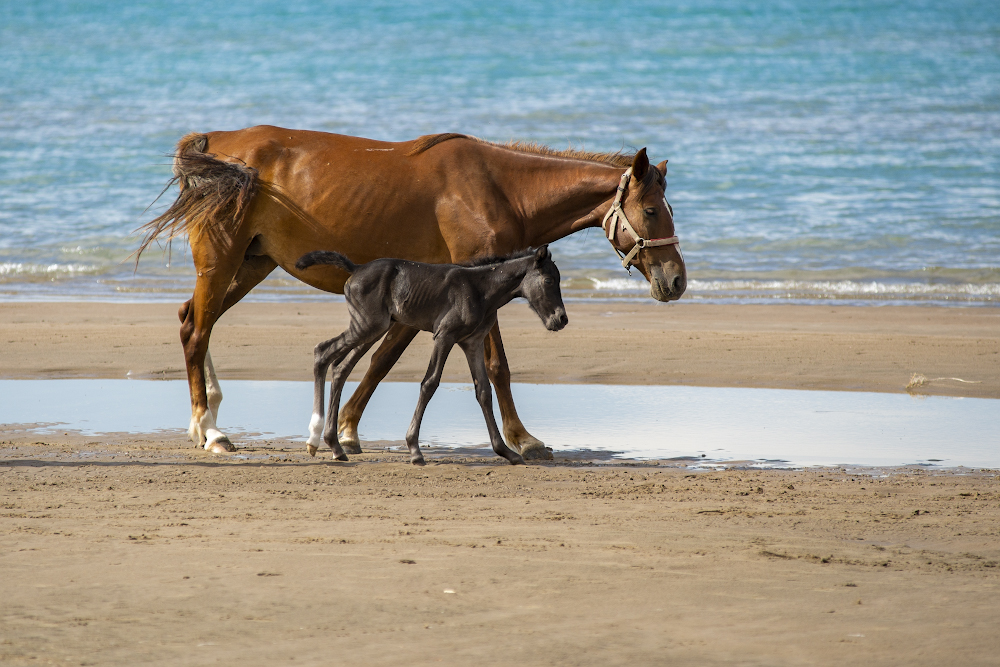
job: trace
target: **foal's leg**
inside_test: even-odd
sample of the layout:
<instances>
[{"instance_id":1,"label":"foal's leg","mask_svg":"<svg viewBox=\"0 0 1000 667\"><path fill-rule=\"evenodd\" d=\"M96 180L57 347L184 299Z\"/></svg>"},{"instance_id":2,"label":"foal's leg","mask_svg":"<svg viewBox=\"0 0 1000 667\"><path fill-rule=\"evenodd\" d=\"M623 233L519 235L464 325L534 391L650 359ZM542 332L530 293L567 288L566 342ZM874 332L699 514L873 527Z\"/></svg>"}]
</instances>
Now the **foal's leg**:
<instances>
[{"instance_id":1,"label":"foal's leg","mask_svg":"<svg viewBox=\"0 0 1000 667\"><path fill-rule=\"evenodd\" d=\"M492 394L484 360L484 345L478 340L467 340L459 343L466 355L475 385L476 397L482 409L493 449L496 454L506 459L514 465L526 463L523 457L508 447L501 436L494 417L492 399Z\"/></svg>"},{"instance_id":2,"label":"foal's leg","mask_svg":"<svg viewBox=\"0 0 1000 667\"><path fill-rule=\"evenodd\" d=\"M314 457L323 435L324 415L324 396L326 375L331 364L338 364L355 350L355 338L352 328L340 335L319 344L314 348L314 399L313 412L309 426L309 437L307 441L307 452ZM335 455L338 460L347 460L347 456L339 446L334 447L331 443ZM335 389L331 387L331 392L335 394Z\"/></svg>"},{"instance_id":3,"label":"foal's leg","mask_svg":"<svg viewBox=\"0 0 1000 667\"><path fill-rule=\"evenodd\" d=\"M425 461L418 445L419 430L423 415L427 405L439 385L445 363L455 341L439 336L435 341L431 359L425 376L422 382L417 407L406 435L406 441L411 457L411 462L418 465L424 465Z\"/></svg>"},{"instance_id":4,"label":"foal's leg","mask_svg":"<svg viewBox=\"0 0 1000 667\"><path fill-rule=\"evenodd\" d=\"M341 395L347 379L360 359L377 341L377 337L367 343L363 343L354 348L341 362L334 366L331 382L331 392L330 403L325 425L324 441L334 452L338 460L348 460L337 433L337 425Z\"/></svg>"},{"instance_id":5,"label":"foal's leg","mask_svg":"<svg viewBox=\"0 0 1000 667\"><path fill-rule=\"evenodd\" d=\"M489 378L495 387L503 425L503 432L507 442L521 453L525 459L553 459L552 455L542 442L527 432L516 411L510 388L510 372L502 341L498 324L494 324L484 342L485 363Z\"/></svg>"},{"instance_id":6,"label":"foal's leg","mask_svg":"<svg viewBox=\"0 0 1000 667\"><path fill-rule=\"evenodd\" d=\"M357 429L362 414L376 387L398 360L419 330L394 322L386 337L373 356L368 370L351 398L340 412L338 421L339 441L347 453L361 453L360 442Z\"/></svg>"}]
</instances>

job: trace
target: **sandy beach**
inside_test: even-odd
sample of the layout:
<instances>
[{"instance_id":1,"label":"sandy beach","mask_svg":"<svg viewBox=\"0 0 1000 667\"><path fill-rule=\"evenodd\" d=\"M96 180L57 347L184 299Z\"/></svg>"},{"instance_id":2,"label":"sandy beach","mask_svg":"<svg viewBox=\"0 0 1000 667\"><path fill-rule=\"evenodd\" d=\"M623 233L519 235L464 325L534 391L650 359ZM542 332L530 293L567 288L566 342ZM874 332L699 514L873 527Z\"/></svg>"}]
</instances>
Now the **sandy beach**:
<instances>
[{"instance_id":1,"label":"sandy beach","mask_svg":"<svg viewBox=\"0 0 1000 667\"><path fill-rule=\"evenodd\" d=\"M245 442L236 456L209 455L177 435L44 433L6 424L0 428L0 664L490 664L989 665L1000 655L1000 472L957 469L690 470L681 462L622 462L570 456L514 469L484 450L425 449L430 465L417 469L380 441L346 464L307 456L299 442ZM917 392L1000 399L1000 309L570 303L568 329L550 334L524 306L515 304L500 312L505 342L515 382L653 384L902 392L915 372L929 379ZM0 303L0 378L183 378L175 306L164 304ZM342 331L347 319L342 303L243 304L226 315L213 335L212 353L221 378L307 380L314 343ZM427 365L429 336L420 336L389 379L419 381ZM444 379L467 382L467 370L456 354Z\"/></svg>"},{"instance_id":2,"label":"sandy beach","mask_svg":"<svg viewBox=\"0 0 1000 667\"><path fill-rule=\"evenodd\" d=\"M915 372L931 380L918 389L928 394L1000 398L1000 308L975 308L710 305L684 303L658 304L642 301L634 303L568 303L569 326L560 333L548 332L524 303L512 303L501 310L500 320L513 381L536 383L682 384L698 386L759 387L889 392L902 392ZM80 303L0 303L0 378L125 378L183 379L185 374L179 339L175 304ZM240 303L224 316L213 331L211 350L220 379L310 380L313 345L342 332L348 321L345 303L324 303ZM389 381L419 381L425 373L431 349L429 334L420 334L388 377ZM468 382L468 369L461 355L451 355L443 380ZM368 365L364 359L351 377L358 380Z\"/></svg>"}]
</instances>

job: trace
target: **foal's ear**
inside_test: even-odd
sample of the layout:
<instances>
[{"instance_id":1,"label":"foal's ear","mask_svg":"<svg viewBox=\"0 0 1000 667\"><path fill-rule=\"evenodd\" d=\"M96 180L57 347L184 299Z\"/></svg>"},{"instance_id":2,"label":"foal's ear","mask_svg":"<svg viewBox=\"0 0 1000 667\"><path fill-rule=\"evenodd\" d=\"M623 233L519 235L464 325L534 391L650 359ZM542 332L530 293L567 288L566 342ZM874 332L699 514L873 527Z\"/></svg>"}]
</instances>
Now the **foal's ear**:
<instances>
[{"instance_id":1,"label":"foal's ear","mask_svg":"<svg viewBox=\"0 0 1000 667\"><path fill-rule=\"evenodd\" d=\"M665 180L667 173L667 159L656 165L656 169L661 173Z\"/></svg>"},{"instance_id":2,"label":"foal's ear","mask_svg":"<svg viewBox=\"0 0 1000 667\"><path fill-rule=\"evenodd\" d=\"M536 249L535 256L535 261L536 265L541 265L547 260L551 258L551 254L548 248L548 244L545 244Z\"/></svg>"},{"instance_id":3,"label":"foal's ear","mask_svg":"<svg viewBox=\"0 0 1000 667\"><path fill-rule=\"evenodd\" d=\"M632 165L632 173L634 179L641 180L645 177L650 166L645 147L644 147L635 154Z\"/></svg>"}]
</instances>

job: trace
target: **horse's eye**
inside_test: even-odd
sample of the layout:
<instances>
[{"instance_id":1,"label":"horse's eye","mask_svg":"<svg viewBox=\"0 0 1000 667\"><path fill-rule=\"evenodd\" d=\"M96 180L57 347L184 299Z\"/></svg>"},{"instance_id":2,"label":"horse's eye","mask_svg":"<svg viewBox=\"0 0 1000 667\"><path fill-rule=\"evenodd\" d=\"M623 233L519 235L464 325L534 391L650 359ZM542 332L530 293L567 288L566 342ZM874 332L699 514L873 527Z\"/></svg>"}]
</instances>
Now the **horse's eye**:
<instances>
[{"instance_id":1,"label":"horse's eye","mask_svg":"<svg viewBox=\"0 0 1000 667\"><path fill-rule=\"evenodd\" d=\"M649 207L644 210L645 214L653 218L656 214L656 208L654 207Z\"/></svg>"}]
</instances>

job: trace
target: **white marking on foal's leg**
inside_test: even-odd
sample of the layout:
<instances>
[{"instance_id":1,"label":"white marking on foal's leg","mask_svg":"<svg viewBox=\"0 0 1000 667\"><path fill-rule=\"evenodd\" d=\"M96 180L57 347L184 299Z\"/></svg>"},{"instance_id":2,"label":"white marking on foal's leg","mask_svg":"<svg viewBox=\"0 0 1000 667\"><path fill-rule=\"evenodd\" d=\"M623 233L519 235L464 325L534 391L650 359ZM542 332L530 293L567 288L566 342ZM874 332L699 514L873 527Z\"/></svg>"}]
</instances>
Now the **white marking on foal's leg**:
<instances>
[{"instance_id":1,"label":"white marking on foal's leg","mask_svg":"<svg viewBox=\"0 0 1000 667\"><path fill-rule=\"evenodd\" d=\"M223 396L213 364L210 352L206 351L205 363L206 377L206 389L208 406L216 420L218 419L218 412Z\"/></svg>"},{"instance_id":2,"label":"white marking on foal's leg","mask_svg":"<svg viewBox=\"0 0 1000 667\"><path fill-rule=\"evenodd\" d=\"M315 456L319 446L322 442L323 431L324 427L324 417L318 413L314 412L311 418L309 426L309 437L307 441L307 451L311 456Z\"/></svg>"}]
</instances>

